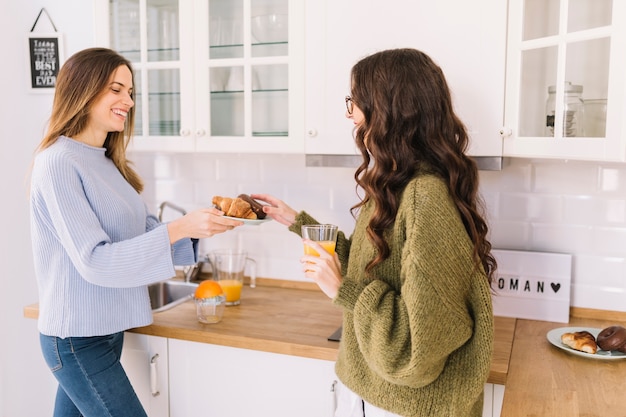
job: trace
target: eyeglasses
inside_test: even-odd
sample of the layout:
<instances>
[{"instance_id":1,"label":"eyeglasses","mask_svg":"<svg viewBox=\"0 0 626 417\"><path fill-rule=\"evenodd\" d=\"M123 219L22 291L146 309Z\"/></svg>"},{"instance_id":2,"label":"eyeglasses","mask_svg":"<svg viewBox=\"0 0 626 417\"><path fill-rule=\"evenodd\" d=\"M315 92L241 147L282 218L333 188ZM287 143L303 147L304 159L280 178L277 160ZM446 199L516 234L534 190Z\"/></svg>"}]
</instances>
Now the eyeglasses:
<instances>
[{"instance_id":1,"label":"eyeglasses","mask_svg":"<svg viewBox=\"0 0 626 417\"><path fill-rule=\"evenodd\" d=\"M347 95L349 96L345 96L345 100L347 111L349 115L352 115L353 111L353 102L351 96Z\"/></svg>"}]
</instances>

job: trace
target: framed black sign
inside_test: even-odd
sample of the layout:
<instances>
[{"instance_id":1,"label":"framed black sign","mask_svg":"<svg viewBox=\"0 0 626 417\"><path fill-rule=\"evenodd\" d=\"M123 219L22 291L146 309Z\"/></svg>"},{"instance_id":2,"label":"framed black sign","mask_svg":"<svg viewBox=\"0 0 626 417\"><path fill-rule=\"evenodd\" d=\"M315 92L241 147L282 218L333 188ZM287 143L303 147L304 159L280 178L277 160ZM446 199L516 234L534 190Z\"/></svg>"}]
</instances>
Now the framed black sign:
<instances>
[{"instance_id":1,"label":"framed black sign","mask_svg":"<svg viewBox=\"0 0 626 417\"><path fill-rule=\"evenodd\" d=\"M63 51L61 35L57 32L52 34L31 34L28 39L29 45L30 73L30 87L32 91L52 91L56 85L56 78L60 68Z\"/></svg>"}]
</instances>

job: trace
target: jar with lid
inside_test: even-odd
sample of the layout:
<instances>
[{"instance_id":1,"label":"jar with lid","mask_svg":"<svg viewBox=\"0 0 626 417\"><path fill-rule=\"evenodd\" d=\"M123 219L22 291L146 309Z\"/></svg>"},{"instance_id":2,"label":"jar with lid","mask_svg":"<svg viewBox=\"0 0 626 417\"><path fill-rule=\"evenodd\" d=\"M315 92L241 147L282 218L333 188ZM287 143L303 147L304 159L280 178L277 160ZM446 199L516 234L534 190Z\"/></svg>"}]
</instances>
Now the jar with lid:
<instances>
[{"instance_id":1,"label":"jar with lid","mask_svg":"<svg viewBox=\"0 0 626 417\"><path fill-rule=\"evenodd\" d=\"M584 136L583 126L584 122L584 103L582 97L583 85L574 85L567 81L564 85L563 122L563 137L580 137ZM547 136L554 136L556 100L556 86L548 86L548 98L546 104L546 132Z\"/></svg>"}]
</instances>

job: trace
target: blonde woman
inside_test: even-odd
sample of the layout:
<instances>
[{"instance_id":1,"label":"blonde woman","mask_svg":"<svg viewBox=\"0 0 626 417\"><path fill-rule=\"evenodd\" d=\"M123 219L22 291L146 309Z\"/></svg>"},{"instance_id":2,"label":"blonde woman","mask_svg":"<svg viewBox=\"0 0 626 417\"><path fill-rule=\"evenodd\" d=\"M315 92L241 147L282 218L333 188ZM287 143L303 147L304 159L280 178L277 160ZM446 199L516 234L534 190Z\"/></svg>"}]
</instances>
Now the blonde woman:
<instances>
[{"instance_id":1,"label":"blonde woman","mask_svg":"<svg viewBox=\"0 0 626 417\"><path fill-rule=\"evenodd\" d=\"M214 208L200 209L167 224L161 224L148 211L140 196L143 186L142 181L126 159L125 152L134 125L134 84L132 66L126 59L110 49L94 48L78 52L69 58L59 72L48 131L37 149L31 177L31 224L35 271L38 281L40 314L38 322L42 351L47 364L59 383L54 410L54 417L133 417L146 415L120 363L124 330L150 324L153 318L146 285L175 276L174 265L186 265L196 263L191 239L206 238L226 231L244 223L223 218L221 212Z\"/></svg>"}]
</instances>

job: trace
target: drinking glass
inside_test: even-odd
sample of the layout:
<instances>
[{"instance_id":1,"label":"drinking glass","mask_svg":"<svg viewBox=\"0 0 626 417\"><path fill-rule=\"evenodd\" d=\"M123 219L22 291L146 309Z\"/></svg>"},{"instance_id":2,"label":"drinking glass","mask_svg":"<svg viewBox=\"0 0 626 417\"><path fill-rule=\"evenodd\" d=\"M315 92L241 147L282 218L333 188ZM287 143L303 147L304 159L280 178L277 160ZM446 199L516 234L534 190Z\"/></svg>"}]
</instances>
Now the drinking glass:
<instances>
[{"instance_id":1,"label":"drinking glass","mask_svg":"<svg viewBox=\"0 0 626 417\"><path fill-rule=\"evenodd\" d=\"M335 253L336 242L338 230L338 226L330 224L318 224L314 225L303 225L301 228L302 238L315 241L319 244L332 255ZM319 256L319 253L314 249L308 245L304 245L304 253L307 255Z\"/></svg>"},{"instance_id":2,"label":"drinking glass","mask_svg":"<svg viewBox=\"0 0 626 417\"><path fill-rule=\"evenodd\" d=\"M254 288L256 284L256 262L252 259L248 257L246 251L228 250L218 250L210 253L209 256L213 265L215 280L219 283L223 290L226 298L226 305L229 306L239 305L244 281L244 271L247 266L250 271L250 287Z\"/></svg>"}]
</instances>

